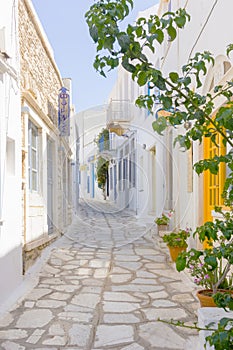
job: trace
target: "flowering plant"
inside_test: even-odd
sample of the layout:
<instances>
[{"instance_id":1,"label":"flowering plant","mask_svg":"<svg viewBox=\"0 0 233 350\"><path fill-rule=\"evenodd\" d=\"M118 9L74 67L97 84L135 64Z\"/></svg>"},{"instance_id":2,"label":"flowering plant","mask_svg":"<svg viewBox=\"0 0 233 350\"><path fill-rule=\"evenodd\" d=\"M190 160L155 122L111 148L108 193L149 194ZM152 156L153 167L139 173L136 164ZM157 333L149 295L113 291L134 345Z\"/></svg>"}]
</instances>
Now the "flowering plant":
<instances>
[{"instance_id":1,"label":"flowering plant","mask_svg":"<svg viewBox=\"0 0 233 350\"><path fill-rule=\"evenodd\" d=\"M173 247L188 247L187 240L190 235L190 231L189 229L183 230L185 229L180 229L180 230L172 232L168 234L165 234L162 238L165 243L167 243L168 246Z\"/></svg>"},{"instance_id":2,"label":"flowering plant","mask_svg":"<svg viewBox=\"0 0 233 350\"><path fill-rule=\"evenodd\" d=\"M202 226L198 227L194 235L197 234L201 242L208 242L208 247L201 251L194 249L181 253L176 261L176 267L179 272L187 268L194 280L195 283L207 289L213 290L213 295L220 289L232 289L232 271L231 269L233 261L233 246L232 242L233 230L233 216L229 213L223 213L218 207L217 210L223 215L223 220L218 219L213 222L207 222Z\"/></svg>"},{"instance_id":3,"label":"flowering plant","mask_svg":"<svg viewBox=\"0 0 233 350\"><path fill-rule=\"evenodd\" d=\"M227 289L232 286L232 276L229 276L228 274L230 270L230 265L224 257L224 256L228 256L231 251L232 255L232 246L229 244L226 245L221 245L212 249L205 249L204 251L200 251L193 249L180 255L176 262L176 266L178 271L182 271L184 266L184 268L188 268L191 275L194 279L194 283L198 285L202 286L206 289L211 289L215 292L220 289Z\"/></svg>"},{"instance_id":4,"label":"flowering plant","mask_svg":"<svg viewBox=\"0 0 233 350\"><path fill-rule=\"evenodd\" d=\"M162 216L155 219L155 223L158 225L168 225L170 219L164 214L162 214Z\"/></svg>"},{"instance_id":5,"label":"flowering plant","mask_svg":"<svg viewBox=\"0 0 233 350\"><path fill-rule=\"evenodd\" d=\"M161 217L158 217L154 220L157 225L168 225L169 222L171 218L174 211L172 210L171 210L166 214L162 213Z\"/></svg>"}]
</instances>

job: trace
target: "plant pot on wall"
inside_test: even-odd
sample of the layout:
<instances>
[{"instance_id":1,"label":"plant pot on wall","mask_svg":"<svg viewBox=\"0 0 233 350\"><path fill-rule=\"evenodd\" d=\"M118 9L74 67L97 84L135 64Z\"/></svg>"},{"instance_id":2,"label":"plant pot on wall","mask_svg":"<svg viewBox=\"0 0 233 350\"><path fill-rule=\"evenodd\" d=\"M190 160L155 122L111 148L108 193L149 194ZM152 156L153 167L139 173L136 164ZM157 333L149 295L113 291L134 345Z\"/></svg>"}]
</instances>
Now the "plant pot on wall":
<instances>
[{"instance_id":1,"label":"plant pot on wall","mask_svg":"<svg viewBox=\"0 0 233 350\"><path fill-rule=\"evenodd\" d=\"M178 256L181 252L186 251L186 247L176 247L170 246L168 245L169 250L171 258L173 262L176 262L176 260Z\"/></svg>"}]
</instances>

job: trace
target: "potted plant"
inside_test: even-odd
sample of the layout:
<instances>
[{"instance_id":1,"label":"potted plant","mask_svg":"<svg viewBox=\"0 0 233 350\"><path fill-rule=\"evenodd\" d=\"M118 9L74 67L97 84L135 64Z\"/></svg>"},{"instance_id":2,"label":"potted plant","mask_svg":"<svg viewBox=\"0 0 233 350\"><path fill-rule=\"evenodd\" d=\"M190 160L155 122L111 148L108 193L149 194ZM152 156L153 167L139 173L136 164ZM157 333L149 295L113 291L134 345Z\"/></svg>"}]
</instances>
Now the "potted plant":
<instances>
[{"instance_id":1,"label":"potted plant","mask_svg":"<svg viewBox=\"0 0 233 350\"><path fill-rule=\"evenodd\" d=\"M232 239L233 233L233 220L231 212L225 213L219 208L216 208L218 212L221 212L223 219L216 219L215 222L207 222L202 226L198 227L194 235L198 235L200 242L208 242L207 248L201 251L196 249L192 249L179 255L176 261L176 267L178 271L188 269L196 284L202 287L204 287L196 294L200 301L201 306L216 306L213 296L214 295L219 292L223 293L227 292L232 294L232 271L231 267L233 262L233 243Z\"/></svg>"},{"instance_id":2,"label":"potted plant","mask_svg":"<svg viewBox=\"0 0 233 350\"><path fill-rule=\"evenodd\" d=\"M183 230L185 229L180 229L177 231L175 231L168 234L165 234L162 238L165 243L167 243L168 248L169 248L171 259L175 262L178 256L181 252L186 251L187 245L188 247L187 240L190 235L190 231L189 229Z\"/></svg>"},{"instance_id":3,"label":"potted plant","mask_svg":"<svg viewBox=\"0 0 233 350\"><path fill-rule=\"evenodd\" d=\"M166 231L168 230L169 222L172 216L173 210L170 210L167 214L163 213L162 214L161 216L156 218L154 221L157 225L158 227L158 231Z\"/></svg>"}]
</instances>

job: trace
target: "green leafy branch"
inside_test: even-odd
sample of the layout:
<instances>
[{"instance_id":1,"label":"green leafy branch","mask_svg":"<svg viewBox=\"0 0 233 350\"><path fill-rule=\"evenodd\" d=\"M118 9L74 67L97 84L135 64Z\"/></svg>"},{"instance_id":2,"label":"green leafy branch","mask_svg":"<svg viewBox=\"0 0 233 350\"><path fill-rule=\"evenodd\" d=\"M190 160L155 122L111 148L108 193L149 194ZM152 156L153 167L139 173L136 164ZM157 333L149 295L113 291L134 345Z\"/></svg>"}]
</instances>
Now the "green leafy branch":
<instances>
[{"instance_id":1,"label":"green leafy branch","mask_svg":"<svg viewBox=\"0 0 233 350\"><path fill-rule=\"evenodd\" d=\"M213 332L204 339L206 339L205 350L208 342L210 346L214 346L214 350L232 350L233 348L233 319L231 318L223 317L214 329L214 324L213 322L209 324L204 327L199 327L196 322L192 325L188 325L181 321L177 321L171 320L169 321L158 319L158 321L164 323L178 327L193 329L198 331L208 331Z\"/></svg>"},{"instance_id":2,"label":"green leafy branch","mask_svg":"<svg viewBox=\"0 0 233 350\"><path fill-rule=\"evenodd\" d=\"M98 53L95 58L94 67L100 74L106 77L105 69L108 68L110 70L118 66L120 62L127 71L133 74L133 78L137 77L137 81L141 86L151 79L148 70L152 68L152 64L148 62L147 56L143 52L143 48L148 47L151 52L155 53L155 41L161 45L165 37L163 32L166 31L169 40L173 41L177 35L177 28L183 28L186 22L190 18L184 9L177 10L176 13L170 12L165 13L161 19L156 15L151 15L147 21L145 18L139 18L134 25L128 25L125 31L120 29L119 22L122 22L129 13L133 6L133 0L100 0L93 4L85 16L89 29L90 34L94 42L97 46L96 49Z\"/></svg>"}]
</instances>

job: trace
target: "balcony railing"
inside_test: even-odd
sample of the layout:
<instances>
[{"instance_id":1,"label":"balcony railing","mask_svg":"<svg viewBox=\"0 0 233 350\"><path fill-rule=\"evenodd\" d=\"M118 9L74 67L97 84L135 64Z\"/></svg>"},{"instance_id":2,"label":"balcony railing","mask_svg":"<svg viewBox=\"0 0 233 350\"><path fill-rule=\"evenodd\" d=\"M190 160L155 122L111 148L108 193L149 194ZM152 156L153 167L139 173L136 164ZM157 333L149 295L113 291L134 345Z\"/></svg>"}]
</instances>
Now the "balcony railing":
<instances>
[{"instance_id":1,"label":"balcony railing","mask_svg":"<svg viewBox=\"0 0 233 350\"><path fill-rule=\"evenodd\" d=\"M104 140L104 134L99 140L98 144L99 152L102 152L108 150L106 151L110 150L110 144L109 140Z\"/></svg>"},{"instance_id":2,"label":"balcony railing","mask_svg":"<svg viewBox=\"0 0 233 350\"><path fill-rule=\"evenodd\" d=\"M112 158L116 157L116 149L112 147L112 142L111 144L110 140L104 140L104 135L99 139L98 146L98 152L99 156L100 156L108 160L112 159Z\"/></svg>"},{"instance_id":3,"label":"balcony railing","mask_svg":"<svg viewBox=\"0 0 233 350\"><path fill-rule=\"evenodd\" d=\"M111 100L108 106L107 113L107 125L114 123L118 123L118 124L130 122L132 120L133 114L132 116L132 111L130 107L130 103L129 100Z\"/></svg>"}]
</instances>

